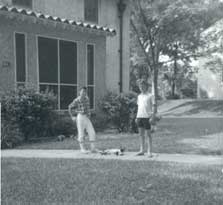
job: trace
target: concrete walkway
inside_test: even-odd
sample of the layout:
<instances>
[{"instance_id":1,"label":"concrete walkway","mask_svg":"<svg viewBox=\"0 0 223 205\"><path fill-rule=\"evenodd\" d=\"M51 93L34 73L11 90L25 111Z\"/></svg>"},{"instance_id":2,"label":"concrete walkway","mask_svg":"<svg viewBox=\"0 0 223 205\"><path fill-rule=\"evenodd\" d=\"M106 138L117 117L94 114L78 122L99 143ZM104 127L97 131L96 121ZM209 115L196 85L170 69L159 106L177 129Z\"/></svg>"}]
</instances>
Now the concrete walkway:
<instances>
[{"instance_id":1,"label":"concrete walkway","mask_svg":"<svg viewBox=\"0 0 223 205\"><path fill-rule=\"evenodd\" d=\"M94 154L83 154L79 152L81 151L75 150L18 150L15 149L11 150L2 150L1 153L1 157L4 158L47 158L45 159L53 158L62 159L60 158L69 159L92 159L113 160L117 160L140 161L153 161L168 162L187 163L194 164L213 165L211 164L219 165L223 165L223 156L198 155L184 154L157 154L152 158L147 157L146 155L144 156L136 156L136 152L127 152L122 156L117 156L112 154L110 155L102 155L98 153Z\"/></svg>"}]
</instances>

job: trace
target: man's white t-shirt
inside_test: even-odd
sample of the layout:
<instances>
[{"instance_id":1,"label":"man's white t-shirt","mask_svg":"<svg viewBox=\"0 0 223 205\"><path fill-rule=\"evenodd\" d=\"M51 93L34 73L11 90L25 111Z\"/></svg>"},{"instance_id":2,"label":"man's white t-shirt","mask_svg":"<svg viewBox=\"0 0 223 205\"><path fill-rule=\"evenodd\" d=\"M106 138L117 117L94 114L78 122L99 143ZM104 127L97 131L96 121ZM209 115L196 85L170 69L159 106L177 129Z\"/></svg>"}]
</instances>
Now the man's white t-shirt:
<instances>
[{"instance_id":1,"label":"man's white t-shirt","mask_svg":"<svg viewBox=\"0 0 223 205\"><path fill-rule=\"evenodd\" d=\"M150 93L146 93L144 94L142 93L138 95L137 104L138 105L137 118L147 118L151 117L151 116L153 112L154 97L155 96Z\"/></svg>"}]
</instances>

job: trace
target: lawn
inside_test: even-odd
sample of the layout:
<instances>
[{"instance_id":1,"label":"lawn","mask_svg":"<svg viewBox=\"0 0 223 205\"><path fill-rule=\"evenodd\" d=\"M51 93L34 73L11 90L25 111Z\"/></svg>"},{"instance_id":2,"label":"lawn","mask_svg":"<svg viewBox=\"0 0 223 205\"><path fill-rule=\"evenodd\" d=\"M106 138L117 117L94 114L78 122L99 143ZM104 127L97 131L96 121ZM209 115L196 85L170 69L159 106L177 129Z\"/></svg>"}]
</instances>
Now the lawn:
<instances>
[{"instance_id":1,"label":"lawn","mask_svg":"<svg viewBox=\"0 0 223 205\"><path fill-rule=\"evenodd\" d=\"M182 153L186 154L188 153L192 154L219 155L223 154L223 118L163 118L158 125L158 129L153 138L154 152L161 153ZM98 144L99 149L112 148L117 148L121 146L125 147L129 151L137 151L139 148L139 142L137 134L129 133L108 133L105 132L101 133L97 133L97 138L101 140ZM68 138L62 142L59 142L55 140L47 141L39 143L31 143L23 145L18 147L18 149L78 149L78 141Z\"/></svg>"},{"instance_id":2,"label":"lawn","mask_svg":"<svg viewBox=\"0 0 223 205\"><path fill-rule=\"evenodd\" d=\"M223 100L215 100L205 99L200 100L198 99L194 100L190 99L182 99L180 100L168 100L161 102L161 103L159 107L159 112L163 114L161 115L168 116L184 116L193 117L210 116L214 117L215 116L222 117L223 115Z\"/></svg>"},{"instance_id":3,"label":"lawn","mask_svg":"<svg viewBox=\"0 0 223 205\"><path fill-rule=\"evenodd\" d=\"M2 205L7 204L15 205L20 204L24 205L29 204L39 204L43 205L52 204L79 204L77 205L103 204L107 205L114 204L177 204L200 204L204 205L217 204L223 204L223 175L221 171L222 167L218 166L213 166L191 165L172 163L161 163L149 161L139 162L93 160L39 159L5 159L2 159L2 193L1 197L2 201Z\"/></svg>"}]
</instances>

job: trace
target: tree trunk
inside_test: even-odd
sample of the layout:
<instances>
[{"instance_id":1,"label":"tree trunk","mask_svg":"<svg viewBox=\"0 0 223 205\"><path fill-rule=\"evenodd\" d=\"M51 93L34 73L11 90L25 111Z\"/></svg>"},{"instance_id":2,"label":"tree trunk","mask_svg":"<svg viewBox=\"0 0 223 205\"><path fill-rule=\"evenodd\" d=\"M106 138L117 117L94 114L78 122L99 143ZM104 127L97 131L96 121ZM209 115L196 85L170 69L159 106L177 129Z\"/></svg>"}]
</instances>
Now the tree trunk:
<instances>
[{"instance_id":1,"label":"tree trunk","mask_svg":"<svg viewBox=\"0 0 223 205\"><path fill-rule=\"evenodd\" d=\"M171 96L174 97L175 95L175 78L174 80L175 76L172 81L171 90Z\"/></svg>"},{"instance_id":2,"label":"tree trunk","mask_svg":"<svg viewBox=\"0 0 223 205\"><path fill-rule=\"evenodd\" d=\"M178 50L177 52L178 47L176 43L175 47L176 51L175 49L174 56L174 66L173 79L172 81L171 94L173 98L175 96L176 86L177 71L177 58L178 52L177 54Z\"/></svg>"},{"instance_id":3,"label":"tree trunk","mask_svg":"<svg viewBox=\"0 0 223 205\"><path fill-rule=\"evenodd\" d=\"M155 100L154 110L154 114L156 114L158 109L157 110L158 104L157 106L158 96L158 67L156 66L154 67L153 76L153 85Z\"/></svg>"}]
</instances>

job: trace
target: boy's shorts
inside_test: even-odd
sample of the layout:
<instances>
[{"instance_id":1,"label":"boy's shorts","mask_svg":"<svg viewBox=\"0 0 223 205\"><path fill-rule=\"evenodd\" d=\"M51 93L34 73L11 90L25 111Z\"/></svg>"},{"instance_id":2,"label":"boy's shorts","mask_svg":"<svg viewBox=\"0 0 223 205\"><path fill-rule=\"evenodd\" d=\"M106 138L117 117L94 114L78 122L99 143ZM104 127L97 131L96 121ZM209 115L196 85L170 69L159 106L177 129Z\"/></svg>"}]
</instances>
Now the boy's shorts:
<instances>
[{"instance_id":1,"label":"boy's shorts","mask_svg":"<svg viewBox=\"0 0 223 205\"><path fill-rule=\"evenodd\" d=\"M138 128L143 128L147 130L150 130L151 129L150 118L137 118L137 124Z\"/></svg>"}]
</instances>

